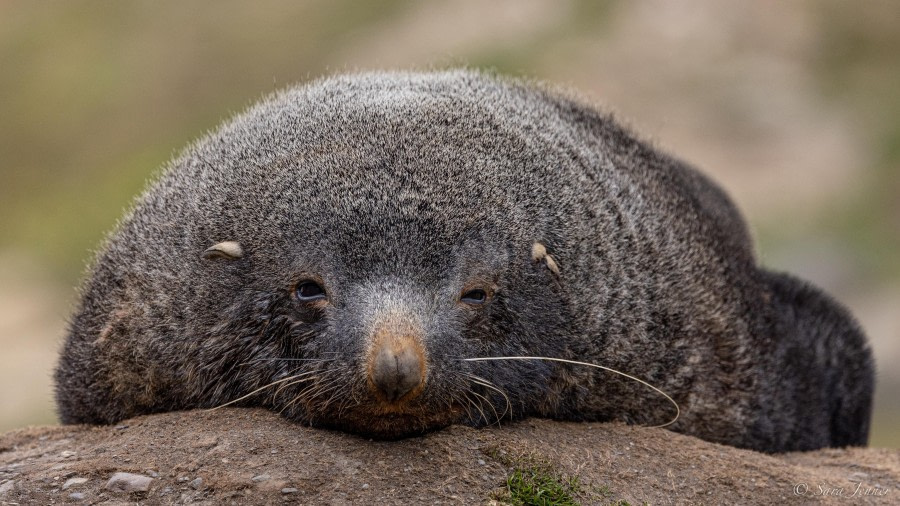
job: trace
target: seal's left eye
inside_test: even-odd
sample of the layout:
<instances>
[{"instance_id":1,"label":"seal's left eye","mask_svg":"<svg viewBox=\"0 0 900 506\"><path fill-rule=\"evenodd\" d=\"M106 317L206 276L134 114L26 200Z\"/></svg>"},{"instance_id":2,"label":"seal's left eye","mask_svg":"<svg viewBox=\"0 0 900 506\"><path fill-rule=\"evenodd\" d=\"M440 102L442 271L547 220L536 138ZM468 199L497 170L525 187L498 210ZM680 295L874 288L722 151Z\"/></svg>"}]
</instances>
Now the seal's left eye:
<instances>
[{"instance_id":1,"label":"seal's left eye","mask_svg":"<svg viewBox=\"0 0 900 506\"><path fill-rule=\"evenodd\" d=\"M460 301L464 303L471 304L479 305L484 303L487 299L487 295L485 291L480 289L474 289L466 292L460 297Z\"/></svg>"},{"instance_id":2,"label":"seal's left eye","mask_svg":"<svg viewBox=\"0 0 900 506\"><path fill-rule=\"evenodd\" d=\"M325 290L320 285L313 281L304 281L297 285L296 291L295 291L297 299L303 302L310 302L324 299L326 296Z\"/></svg>"}]
</instances>

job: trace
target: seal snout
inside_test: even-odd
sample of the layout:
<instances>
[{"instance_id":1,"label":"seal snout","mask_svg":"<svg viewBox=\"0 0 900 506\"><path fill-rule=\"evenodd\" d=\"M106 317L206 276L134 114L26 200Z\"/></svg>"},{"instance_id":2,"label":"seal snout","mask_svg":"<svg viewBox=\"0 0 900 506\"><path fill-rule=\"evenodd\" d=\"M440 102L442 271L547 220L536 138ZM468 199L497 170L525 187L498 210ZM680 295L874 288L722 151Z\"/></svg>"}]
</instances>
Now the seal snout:
<instances>
[{"instance_id":1,"label":"seal snout","mask_svg":"<svg viewBox=\"0 0 900 506\"><path fill-rule=\"evenodd\" d=\"M381 346L376 355L371 373L372 380L378 391L388 402L395 402L405 396L419 386L422 378L423 366L420 359L410 346L402 346L398 348L386 344Z\"/></svg>"},{"instance_id":2,"label":"seal snout","mask_svg":"<svg viewBox=\"0 0 900 506\"><path fill-rule=\"evenodd\" d=\"M374 339L368 355L368 381L377 398L383 403L393 405L413 399L424 389L426 372L425 354L418 331L398 331L395 325L381 328L375 332Z\"/></svg>"}]
</instances>

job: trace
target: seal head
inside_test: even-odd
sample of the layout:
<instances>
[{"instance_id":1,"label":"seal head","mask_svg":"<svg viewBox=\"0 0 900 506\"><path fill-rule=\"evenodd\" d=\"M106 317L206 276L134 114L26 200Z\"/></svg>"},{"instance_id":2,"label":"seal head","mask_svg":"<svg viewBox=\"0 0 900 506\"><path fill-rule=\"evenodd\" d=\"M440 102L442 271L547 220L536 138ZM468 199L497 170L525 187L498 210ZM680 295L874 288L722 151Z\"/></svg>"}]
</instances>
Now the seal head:
<instances>
[{"instance_id":1,"label":"seal head","mask_svg":"<svg viewBox=\"0 0 900 506\"><path fill-rule=\"evenodd\" d=\"M534 409L532 398L547 398L552 368L539 364L507 364L499 374L477 373L486 366L463 363L465 357L518 353L564 354L568 307L554 272L530 257L535 241L554 241L570 210L564 200L542 209L530 207L535 189L551 190L539 175L551 173L564 163L559 147L534 144L493 109L499 94L516 91L473 73L447 73L422 76L375 74L336 78L280 93L244 114L184 153L143 197L98 258L58 374L61 411L64 422L110 422L142 412L222 405L270 384L239 404L267 406L299 421L387 438L435 429L456 422L483 424Z\"/></svg>"}]
</instances>

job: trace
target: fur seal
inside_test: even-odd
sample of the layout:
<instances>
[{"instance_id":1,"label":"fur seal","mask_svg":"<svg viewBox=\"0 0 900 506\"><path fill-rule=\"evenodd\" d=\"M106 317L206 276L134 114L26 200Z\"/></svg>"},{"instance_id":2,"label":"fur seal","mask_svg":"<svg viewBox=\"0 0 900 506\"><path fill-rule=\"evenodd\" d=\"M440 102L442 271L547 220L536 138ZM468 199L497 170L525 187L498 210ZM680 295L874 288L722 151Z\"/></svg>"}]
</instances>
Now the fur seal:
<instances>
[{"instance_id":1,"label":"fur seal","mask_svg":"<svg viewBox=\"0 0 900 506\"><path fill-rule=\"evenodd\" d=\"M274 94L188 148L139 199L100 252L87 279L55 372L57 405L63 423L112 423L138 414L235 404L267 407L299 422L388 439L419 434L456 423L480 426L533 415L564 420L658 424L672 417L672 405L643 385L607 371L541 360L469 361L476 357L537 356L592 362L642 378L674 398L682 412L670 429L719 443L772 452L867 444L874 379L873 362L865 337L847 310L818 289L794 277L758 267L744 220L724 192L690 166L649 146L607 116L568 94L540 84L457 70L421 73L364 73L331 77Z\"/></svg>"}]
</instances>

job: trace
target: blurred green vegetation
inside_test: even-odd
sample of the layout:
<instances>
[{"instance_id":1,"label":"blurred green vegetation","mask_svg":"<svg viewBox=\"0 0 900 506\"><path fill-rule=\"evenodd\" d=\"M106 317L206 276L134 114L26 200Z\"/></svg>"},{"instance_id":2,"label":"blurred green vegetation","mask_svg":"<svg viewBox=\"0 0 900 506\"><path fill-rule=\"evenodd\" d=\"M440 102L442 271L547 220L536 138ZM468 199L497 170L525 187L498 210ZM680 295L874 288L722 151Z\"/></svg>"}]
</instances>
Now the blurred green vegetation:
<instances>
[{"instance_id":1,"label":"blurred green vegetation","mask_svg":"<svg viewBox=\"0 0 900 506\"><path fill-rule=\"evenodd\" d=\"M829 234L854 245L854 249L861 257L858 263L859 271L871 281L884 281L885 277L900 280L900 52L900 4L888 1L866 3L864 8L859 4L831 0L818 5L818 16L828 36L818 47L812 67L823 95L852 108L857 128L862 129L875 152L870 158L872 166L863 172L865 179L857 192L846 195L846 199L835 203L820 218L811 234Z\"/></svg>"}]
</instances>

